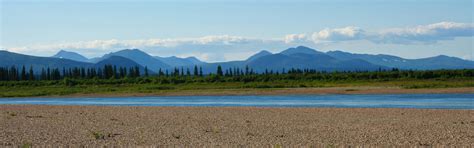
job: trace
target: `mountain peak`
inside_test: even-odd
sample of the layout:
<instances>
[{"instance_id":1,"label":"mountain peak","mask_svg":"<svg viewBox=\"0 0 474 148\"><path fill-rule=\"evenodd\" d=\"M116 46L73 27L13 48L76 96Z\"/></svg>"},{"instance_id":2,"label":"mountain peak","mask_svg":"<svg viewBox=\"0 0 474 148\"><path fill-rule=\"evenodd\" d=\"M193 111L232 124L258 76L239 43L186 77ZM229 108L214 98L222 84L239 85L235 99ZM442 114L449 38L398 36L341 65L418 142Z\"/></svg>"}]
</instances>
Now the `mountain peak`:
<instances>
[{"instance_id":1,"label":"mountain peak","mask_svg":"<svg viewBox=\"0 0 474 148\"><path fill-rule=\"evenodd\" d=\"M295 48L304 49L311 49L311 48L304 46L298 46Z\"/></svg>"},{"instance_id":2,"label":"mountain peak","mask_svg":"<svg viewBox=\"0 0 474 148\"><path fill-rule=\"evenodd\" d=\"M434 57L439 58L455 58L453 57L452 57L444 55L439 55Z\"/></svg>"},{"instance_id":3,"label":"mountain peak","mask_svg":"<svg viewBox=\"0 0 474 148\"><path fill-rule=\"evenodd\" d=\"M124 49L117 52L142 52L145 53L139 49Z\"/></svg>"},{"instance_id":4,"label":"mountain peak","mask_svg":"<svg viewBox=\"0 0 474 148\"><path fill-rule=\"evenodd\" d=\"M267 55L272 54L272 53L266 50L263 50L257 53L258 54L262 54Z\"/></svg>"},{"instance_id":5,"label":"mountain peak","mask_svg":"<svg viewBox=\"0 0 474 148\"><path fill-rule=\"evenodd\" d=\"M144 67L146 66L151 69L167 68L170 66L166 64L145 52L138 49L124 49L119 51L110 53L103 56L102 57L101 59L105 59L111 56L121 56L129 59L134 61Z\"/></svg>"},{"instance_id":6,"label":"mountain peak","mask_svg":"<svg viewBox=\"0 0 474 148\"><path fill-rule=\"evenodd\" d=\"M347 53L351 54L351 53L339 50L333 50L331 51L326 52L329 53Z\"/></svg>"},{"instance_id":7,"label":"mountain peak","mask_svg":"<svg viewBox=\"0 0 474 148\"><path fill-rule=\"evenodd\" d=\"M74 61L86 62L90 59L88 59L85 57L77 53L69 51L64 50L60 50L60 51L51 57L65 59L75 60Z\"/></svg>"},{"instance_id":8,"label":"mountain peak","mask_svg":"<svg viewBox=\"0 0 474 148\"><path fill-rule=\"evenodd\" d=\"M187 57L184 59L190 60L196 62L203 62L201 61L197 58L193 56L189 56L191 57Z\"/></svg>"},{"instance_id":9,"label":"mountain peak","mask_svg":"<svg viewBox=\"0 0 474 148\"><path fill-rule=\"evenodd\" d=\"M281 52L280 53L280 54L289 55L301 53L306 54L322 54L322 52L317 51L314 49L304 46L299 46L295 48L289 48Z\"/></svg>"},{"instance_id":10,"label":"mountain peak","mask_svg":"<svg viewBox=\"0 0 474 148\"><path fill-rule=\"evenodd\" d=\"M142 57L148 56L152 56L147 53L139 49L125 49L115 52L110 53L107 55L120 55L125 57L130 56L144 56Z\"/></svg>"},{"instance_id":11,"label":"mountain peak","mask_svg":"<svg viewBox=\"0 0 474 148\"><path fill-rule=\"evenodd\" d=\"M432 58L430 59L445 60L455 60L459 61L460 60L465 60L457 57L453 57L445 55L437 55L439 56L429 57L431 58L426 58L424 59L428 59Z\"/></svg>"},{"instance_id":12,"label":"mountain peak","mask_svg":"<svg viewBox=\"0 0 474 148\"><path fill-rule=\"evenodd\" d=\"M246 60L247 61L249 62L264 56L271 55L272 55L272 53L266 50L263 50L253 55Z\"/></svg>"},{"instance_id":13,"label":"mountain peak","mask_svg":"<svg viewBox=\"0 0 474 148\"><path fill-rule=\"evenodd\" d=\"M96 63L96 65L98 65L102 66L107 64L114 65L120 65L126 67L138 66L139 64L125 57L112 55L113 56L111 56Z\"/></svg>"},{"instance_id":14,"label":"mountain peak","mask_svg":"<svg viewBox=\"0 0 474 148\"><path fill-rule=\"evenodd\" d=\"M59 54L74 53L76 52L67 51L62 49L60 50L56 53L56 55Z\"/></svg>"},{"instance_id":15,"label":"mountain peak","mask_svg":"<svg viewBox=\"0 0 474 148\"><path fill-rule=\"evenodd\" d=\"M175 56L171 56L166 58L175 59L179 59L179 57Z\"/></svg>"}]
</instances>

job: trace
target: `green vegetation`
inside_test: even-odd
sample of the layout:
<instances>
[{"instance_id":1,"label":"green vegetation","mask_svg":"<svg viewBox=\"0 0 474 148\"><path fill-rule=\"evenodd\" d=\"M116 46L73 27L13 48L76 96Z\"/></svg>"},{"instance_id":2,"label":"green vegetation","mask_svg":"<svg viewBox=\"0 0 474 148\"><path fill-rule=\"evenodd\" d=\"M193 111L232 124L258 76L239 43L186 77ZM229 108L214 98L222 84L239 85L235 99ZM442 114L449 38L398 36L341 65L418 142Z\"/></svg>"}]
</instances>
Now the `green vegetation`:
<instances>
[{"instance_id":1,"label":"green vegetation","mask_svg":"<svg viewBox=\"0 0 474 148\"><path fill-rule=\"evenodd\" d=\"M248 68L241 70L237 68L224 70L220 66L215 74L203 75L201 68L194 66L194 74L189 70L175 68L171 74L164 72L160 69L157 74L149 74L147 69L142 76L137 68L132 68L128 70L124 68L117 68L107 64L103 69L99 70L101 74L92 69L79 68L68 70L64 70L63 74L55 72L54 76L46 70L46 75L37 77L31 75L25 70L15 74L10 71L3 71L7 76L16 78L11 80L0 73L0 77L6 78L0 80L0 97L56 96L78 94L102 94L106 95L129 94L162 94L171 93L178 94L183 93L192 94L196 92L200 93L233 90L240 90L244 91L253 90L262 90L286 88L343 87L359 87L363 86L384 87L397 87L409 89L428 88L474 87L474 69L456 70L443 70L421 71L402 70L394 69L388 71L384 70L375 71L351 72L324 72L307 69L302 70L298 69L291 69L280 73L266 70L264 73L257 73ZM348 89L345 91L358 91L355 89Z\"/></svg>"},{"instance_id":2,"label":"green vegetation","mask_svg":"<svg viewBox=\"0 0 474 148\"><path fill-rule=\"evenodd\" d=\"M92 132L92 134L96 140L101 140L105 139L105 135L100 132Z\"/></svg>"},{"instance_id":3,"label":"green vegetation","mask_svg":"<svg viewBox=\"0 0 474 148\"><path fill-rule=\"evenodd\" d=\"M9 113L10 116L17 116L17 114L12 112L13 113Z\"/></svg>"},{"instance_id":4,"label":"green vegetation","mask_svg":"<svg viewBox=\"0 0 474 148\"><path fill-rule=\"evenodd\" d=\"M23 148L31 148L32 146L32 144L30 143L26 143L21 146Z\"/></svg>"}]
</instances>

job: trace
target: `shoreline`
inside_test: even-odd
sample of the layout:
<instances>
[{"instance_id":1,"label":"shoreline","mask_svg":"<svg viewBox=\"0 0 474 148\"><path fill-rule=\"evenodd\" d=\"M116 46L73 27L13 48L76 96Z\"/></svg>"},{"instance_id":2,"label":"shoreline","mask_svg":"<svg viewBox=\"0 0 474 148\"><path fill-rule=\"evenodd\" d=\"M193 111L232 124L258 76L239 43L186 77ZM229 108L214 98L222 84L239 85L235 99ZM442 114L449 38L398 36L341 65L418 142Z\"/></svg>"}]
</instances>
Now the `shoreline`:
<instances>
[{"instance_id":1,"label":"shoreline","mask_svg":"<svg viewBox=\"0 0 474 148\"><path fill-rule=\"evenodd\" d=\"M158 107L102 106L59 106L37 105L0 105L0 146L24 145L28 144L33 146L50 145L105 145L113 146L128 145L144 146L159 145L207 145L211 146L238 145L270 146L311 145L331 146L340 145L361 145L428 146L447 145L467 146L472 145L474 130L468 130L474 127L473 110L400 109L392 108L269 108L247 107Z\"/></svg>"},{"instance_id":2,"label":"shoreline","mask_svg":"<svg viewBox=\"0 0 474 148\"><path fill-rule=\"evenodd\" d=\"M95 93L85 94L81 93L77 94L61 95L32 96L30 97L0 97L0 99L5 98L37 98L46 97L51 98L68 97L72 98L85 97L125 97L170 96L214 96L237 95L247 96L254 95L326 95L341 95L348 94L346 95L357 94L433 94L431 93L441 94L474 93L474 87L443 88L429 88L409 89L397 87L324 87L320 88L280 88L258 89L214 89L192 90L179 90L165 91L157 93L128 93L124 92L110 93Z\"/></svg>"}]
</instances>

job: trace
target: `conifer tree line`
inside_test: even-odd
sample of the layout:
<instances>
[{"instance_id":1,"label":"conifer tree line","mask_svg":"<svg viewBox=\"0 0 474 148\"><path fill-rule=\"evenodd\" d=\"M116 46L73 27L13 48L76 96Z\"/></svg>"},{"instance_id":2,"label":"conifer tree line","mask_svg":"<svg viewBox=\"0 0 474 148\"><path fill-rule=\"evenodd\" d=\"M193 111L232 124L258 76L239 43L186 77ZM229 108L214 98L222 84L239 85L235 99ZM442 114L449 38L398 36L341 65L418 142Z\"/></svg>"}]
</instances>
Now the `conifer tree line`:
<instances>
[{"instance_id":1,"label":"conifer tree line","mask_svg":"<svg viewBox=\"0 0 474 148\"><path fill-rule=\"evenodd\" d=\"M0 81L26 81L49 80L60 80L65 78L78 79L91 79L95 78L102 79L117 79L128 78L149 77L172 78L194 78L198 77L205 78L210 78L209 81L258 81L281 80L330 80L353 79L388 79L409 78L420 79L443 78L474 78L474 69L450 70L423 70L425 71L390 69L392 70L380 69L377 71L341 71L327 72L314 69L300 69L292 68L287 70L283 69L277 71L265 69L263 72L257 72L247 66L243 68L236 67L224 69L219 65L214 73L204 74L202 67L195 66L191 68L183 68L185 67L170 69L160 69L155 73L151 75L146 66L141 74L140 67L118 67L114 65L104 65L103 67L95 68L76 67L72 68L42 68L40 72L35 73L32 66L28 67L23 66L19 67L12 66L8 67L0 67Z\"/></svg>"},{"instance_id":2,"label":"conifer tree line","mask_svg":"<svg viewBox=\"0 0 474 148\"><path fill-rule=\"evenodd\" d=\"M66 68L58 69L60 68L42 68L39 73L35 73L32 66L30 66L28 72L25 66L18 68L14 66L8 67L0 67L0 81L23 81L46 80L60 80L65 78L86 79L98 78L101 79L118 79L127 77L134 78L142 76L138 66L128 68L126 67L118 67L111 65L104 65L104 67L98 68L86 68L82 67ZM148 70L149 69L145 68L145 75L148 75Z\"/></svg>"}]
</instances>

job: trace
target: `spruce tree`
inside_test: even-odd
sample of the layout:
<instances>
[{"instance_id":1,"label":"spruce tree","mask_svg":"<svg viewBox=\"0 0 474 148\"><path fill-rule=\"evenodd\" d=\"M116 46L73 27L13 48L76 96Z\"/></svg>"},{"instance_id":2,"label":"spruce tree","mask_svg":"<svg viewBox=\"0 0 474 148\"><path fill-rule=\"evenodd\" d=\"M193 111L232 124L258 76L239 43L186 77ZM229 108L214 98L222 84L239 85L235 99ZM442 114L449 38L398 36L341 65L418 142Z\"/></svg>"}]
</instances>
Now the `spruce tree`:
<instances>
[{"instance_id":1,"label":"spruce tree","mask_svg":"<svg viewBox=\"0 0 474 148\"><path fill-rule=\"evenodd\" d=\"M248 65L246 65L245 70L245 75L249 75L249 69Z\"/></svg>"},{"instance_id":2,"label":"spruce tree","mask_svg":"<svg viewBox=\"0 0 474 148\"><path fill-rule=\"evenodd\" d=\"M158 74L160 76L164 76L164 73L160 67Z\"/></svg>"},{"instance_id":3,"label":"spruce tree","mask_svg":"<svg viewBox=\"0 0 474 148\"><path fill-rule=\"evenodd\" d=\"M40 75L41 80L46 80L47 79L46 72L44 68L42 68L41 73L41 77Z\"/></svg>"},{"instance_id":4,"label":"spruce tree","mask_svg":"<svg viewBox=\"0 0 474 148\"><path fill-rule=\"evenodd\" d=\"M199 76L203 76L203 71L201 66L199 69Z\"/></svg>"},{"instance_id":5,"label":"spruce tree","mask_svg":"<svg viewBox=\"0 0 474 148\"><path fill-rule=\"evenodd\" d=\"M222 76L223 74L222 67L219 65L218 64L217 70L217 74L218 76Z\"/></svg>"},{"instance_id":6,"label":"spruce tree","mask_svg":"<svg viewBox=\"0 0 474 148\"><path fill-rule=\"evenodd\" d=\"M24 65L22 66L21 75L21 80L25 81L26 80L27 80L26 70Z\"/></svg>"},{"instance_id":7,"label":"spruce tree","mask_svg":"<svg viewBox=\"0 0 474 148\"><path fill-rule=\"evenodd\" d=\"M140 74L139 67L137 65L135 68L135 75L136 77L140 77L141 75Z\"/></svg>"},{"instance_id":8,"label":"spruce tree","mask_svg":"<svg viewBox=\"0 0 474 148\"><path fill-rule=\"evenodd\" d=\"M33 68L34 67L30 66L29 73L29 80L35 80L35 78Z\"/></svg>"},{"instance_id":9,"label":"spruce tree","mask_svg":"<svg viewBox=\"0 0 474 148\"><path fill-rule=\"evenodd\" d=\"M86 71L84 67L82 67L81 70L81 78L86 78Z\"/></svg>"},{"instance_id":10,"label":"spruce tree","mask_svg":"<svg viewBox=\"0 0 474 148\"><path fill-rule=\"evenodd\" d=\"M198 76L199 74L197 65L195 65L194 68L194 76Z\"/></svg>"},{"instance_id":11,"label":"spruce tree","mask_svg":"<svg viewBox=\"0 0 474 148\"><path fill-rule=\"evenodd\" d=\"M116 79L118 78L117 73L117 69L115 64L113 67L113 78Z\"/></svg>"},{"instance_id":12,"label":"spruce tree","mask_svg":"<svg viewBox=\"0 0 474 148\"><path fill-rule=\"evenodd\" d=\"M146 65L144 71L145 69L144 73L145 71L145 77L148 77L149 75L147 66Z\"/></svg>"},{"instance_id":13,"label":"spruce tree","mask_svg":"<svg viewBox=\"0 0 474 148\"><path fill-rule=\"evenodd\" d=\"M51 80L51 71L49 67L48 66L47 71L46 77L48 77L45 79L50 80Z\"/></svg>"}]
</instances>

